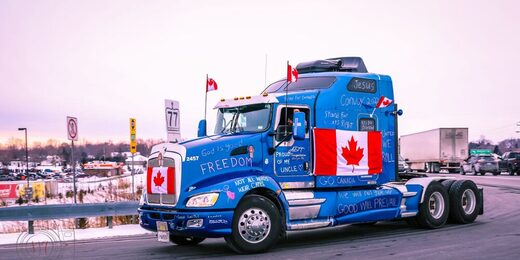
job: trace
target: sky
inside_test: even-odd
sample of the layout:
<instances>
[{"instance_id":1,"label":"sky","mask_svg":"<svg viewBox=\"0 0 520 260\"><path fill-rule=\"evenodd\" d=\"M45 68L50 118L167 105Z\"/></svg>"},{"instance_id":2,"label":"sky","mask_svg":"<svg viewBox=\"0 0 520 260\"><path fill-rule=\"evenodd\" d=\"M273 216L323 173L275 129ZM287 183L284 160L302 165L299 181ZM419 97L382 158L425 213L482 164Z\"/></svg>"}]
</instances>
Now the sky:
<instances>
[{"instance_id":1,"label":"sky","mask_svg":"<svg viewBox=\"0 0 520 260\"><path fill-rule=\"evenodd\" d=\"M361 56L370 72L391 75L394 85L395 101L404 112L399 121L400 135L441 127L469 127L470 140L476 140L483 136L495 142L508 138L519 138L520 106L520 79L517 75L520 67L520 18L517 13L520 5L517 1L458 1L454 0L424 1L403 0L395 1L301 1L134 1L72 1L48 0L34 1L0 0L0 144L12 137L25 138L18 127L28 127L29 143L50 139L66 140L66 116L78 117L79 139L94 142L129 141L129 117L137 118L137 138L166 139L164 98L180 101L182 138L196 137L198 121L204 117L204 98L206 74L215 79L220 89L208 93L208 125L214 122L215 110L210 109L222 98L260 94L266 84L285 77L286 64L342 56Z\"/></svg>"}]
</instances>

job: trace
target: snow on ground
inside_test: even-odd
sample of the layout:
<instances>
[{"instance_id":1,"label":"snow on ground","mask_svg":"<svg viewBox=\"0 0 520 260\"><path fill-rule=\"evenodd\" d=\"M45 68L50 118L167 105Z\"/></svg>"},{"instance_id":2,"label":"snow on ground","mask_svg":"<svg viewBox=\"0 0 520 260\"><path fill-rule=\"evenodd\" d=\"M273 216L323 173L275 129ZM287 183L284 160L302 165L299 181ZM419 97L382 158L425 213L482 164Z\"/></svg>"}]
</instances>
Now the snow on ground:
<instances>
[{"instance_id":1,"label":"snow on ground","mask_svg":"<svg viewBox=\"0 0 520 260\"><path fill-rule=\"evenodd\" d=\"M78 229L40 229L42 230L35 229L34 235L27 234L26 232L5 234L0 234L0 245L34 242L52 242L69 241L86 240L90 239L111 237L126 236L146 234L153 234L153 233L142 228L137 224L131 224L127 225L114 226L111 230L107 227L100 228Z\"/></svg>"}]
</instances>

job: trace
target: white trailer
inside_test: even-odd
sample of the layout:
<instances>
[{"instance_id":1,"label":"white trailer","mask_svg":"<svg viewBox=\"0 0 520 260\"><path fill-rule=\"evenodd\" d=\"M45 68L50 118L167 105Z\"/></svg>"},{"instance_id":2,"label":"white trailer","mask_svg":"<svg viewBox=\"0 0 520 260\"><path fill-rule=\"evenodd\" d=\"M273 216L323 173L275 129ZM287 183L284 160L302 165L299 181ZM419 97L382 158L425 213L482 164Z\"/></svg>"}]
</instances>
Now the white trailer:
<instances>
[{"instance_id":1,"label":"white trailer","mask_svg":"<svg viewBox=\"0 0 520 260\"><path fill-rule=\"evenodd\" d=\"M401 136L399 141L400 147L400 155L409 163L412 170L431 172L438 172L442 170L447 170L451 172L460 170L461 162L468 157L468 128L439 128L430 130Z\"/></svg>"}]
</instances>

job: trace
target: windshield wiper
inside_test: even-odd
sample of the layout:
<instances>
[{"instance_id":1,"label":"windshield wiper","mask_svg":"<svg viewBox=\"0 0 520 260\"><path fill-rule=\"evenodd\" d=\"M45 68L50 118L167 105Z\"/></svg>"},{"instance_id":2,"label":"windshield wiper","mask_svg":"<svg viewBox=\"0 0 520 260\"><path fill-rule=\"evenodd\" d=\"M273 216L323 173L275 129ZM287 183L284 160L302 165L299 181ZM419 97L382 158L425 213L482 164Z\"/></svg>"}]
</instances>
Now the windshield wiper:
<instances>
[{"instance_id":1,"label":"windshield wiper","mask_svg":"<svg viewBox=\"0 0 520 260\"><path fill-rule=\"evenodd\" d=\"M230 133L234 132L233 129L233 122L234 122L236 117L238 113L239 112L235 112L230 120L225 124L223 128L220 132L220 133L224 133L226 132ZM229 129L228 127L229 125Z\"/></svg>"}]
</instances>

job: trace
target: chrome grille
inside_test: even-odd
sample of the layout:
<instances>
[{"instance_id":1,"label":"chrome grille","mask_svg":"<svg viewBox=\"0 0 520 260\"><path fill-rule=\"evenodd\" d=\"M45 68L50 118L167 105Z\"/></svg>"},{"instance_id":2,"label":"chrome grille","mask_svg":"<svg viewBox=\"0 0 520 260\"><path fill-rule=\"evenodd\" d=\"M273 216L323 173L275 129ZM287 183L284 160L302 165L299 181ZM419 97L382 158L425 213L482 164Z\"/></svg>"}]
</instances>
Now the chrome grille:
<instances>
[{"instance_id":1,"label":"chrome grille","mask_svg":"<svg viewBox=\"0 0 520 260\"><path fill-rule=\"evenodd\" d=\"M176 195L174 194L156 194L148 193L147 196L147 202L151 204L168 205L175 205L176 203ZM163 165L161 166L168 167L175 167L175 161L171 158L163 158ZM160 167L158 158L148 159L148 167Z\"/></svg>"}]
</instances>

